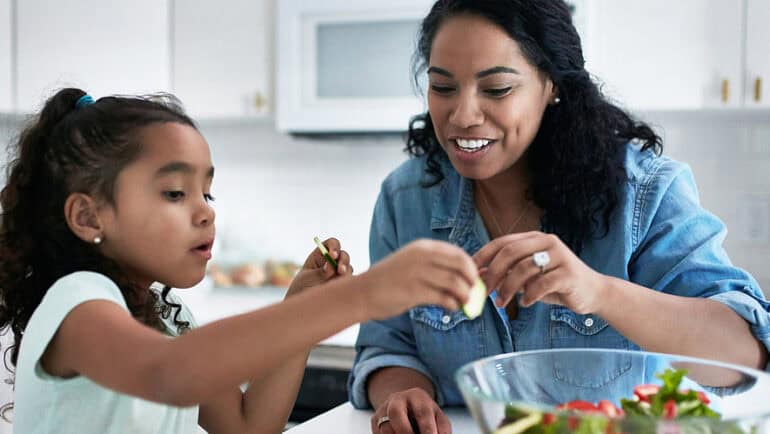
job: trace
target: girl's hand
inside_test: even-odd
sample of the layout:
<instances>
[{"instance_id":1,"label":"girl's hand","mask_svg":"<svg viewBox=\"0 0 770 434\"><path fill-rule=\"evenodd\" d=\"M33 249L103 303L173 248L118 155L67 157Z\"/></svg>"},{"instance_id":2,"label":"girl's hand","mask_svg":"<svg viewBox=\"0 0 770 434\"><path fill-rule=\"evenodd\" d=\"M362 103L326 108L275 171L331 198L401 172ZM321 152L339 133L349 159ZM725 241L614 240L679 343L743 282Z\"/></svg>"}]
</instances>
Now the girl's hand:
<instances>
[{"instance_id":1,"label":"girl's hand","mask_svg":"<svg viewBox=\"0 0 770 434\"><path fill-rule=\"evenodd\" d=\"M391 394L376 410L371 419L371 429L373 434L451 434L451 422L427 392L420 388L413 388ZM387 422L378 423L385 416L389 417Z\"/></svg>"},{"instance_id":2,"label":"girl's hand","mask_svg":"<svg viewBox=\"0 0 770 434\"><path fill-rule=\"evenodd\" d=\"M602 290L606 287L606 276L596 272L580 260L556 235L539 232L528 232L508 235L495 239L480 249L472 258L479 267L488 267L482 276L488 288L496 288L499 293L495 303L500 307L506 306L513 298L517 292L523 292L519 303L526 308L538 301L564 306L579 314L593 313L599 310ZM546 252L549 260L542 270L535 262L534 255L539 252Z\"/></svg>"},{"instance_id":3,"label":"girl's hand","mask_svg":"<svg viewBox=\"0 0 770 434\"><path fill-rule=\"evenodd\" d=\"M338 276L342 276L351 275L353 271L350 261L349 255L346 251L341 250L340 243L336 238L329 238L323 242L329 252L330 256L336 260L337 266L336 270L328 263L318 248L314 249L307 258L302 268L292 281L286 295L288 297L302 292L304 289L321 284Z\"/></svg>"},{"instance_id":4,"label":"girl's hand","mask_svg":"<svg viewBox=\"0 0 770 434\"><path fill-rule=\"evenodd\" d=\"M360 276L364 282L363 287L366 292L364 309L367 318L381 319L391 317L417 305L430 304L440 305L450 310L457 310L463 304L467 302L469 290L478 276L478 271L470 256L460 248L447 242L424 239L412 242L382 260Z\"/></svg>"}]
</instances>

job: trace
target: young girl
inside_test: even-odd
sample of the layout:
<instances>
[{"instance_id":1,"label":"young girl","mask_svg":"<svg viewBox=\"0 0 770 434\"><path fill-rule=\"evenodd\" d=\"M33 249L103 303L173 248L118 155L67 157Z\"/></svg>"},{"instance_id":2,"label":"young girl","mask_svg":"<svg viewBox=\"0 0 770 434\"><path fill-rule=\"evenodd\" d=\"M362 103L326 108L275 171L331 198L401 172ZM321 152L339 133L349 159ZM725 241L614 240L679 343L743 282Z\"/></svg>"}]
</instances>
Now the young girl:
<instances>
[{"instance_id":1,"label":"young girl","mask_svg":"<svg viewBox=\"0 0 770 434\"><path fill-rule=\"evenodd\" d=\"M0 226L0 327L10 325L16 338L11 360L16 364L15 431L26 433L192 433L197 423L211 433L276 433L282 430L294 400L309 349L315 343L356 322L389 317L419 304L437 304L453 310L465 301L478 272L470 257L457 247L441 242L425 240L414 242L359 276L352 276L348 256L334 239L325 241L339 265L334 271L314 249L291 285L285 302L198 328L186 307L169 289L190 287L203 279L215 233L210 191L214 172L208 145L191 120L169 101L122 97L92 98L79 89L63 89L51 98L32 126L22 133L0 198L3 214ZM155 281L166 285L160 294L151 288ZM244 393L238 385L249 383Z\"/></svg>"}]
</instances>

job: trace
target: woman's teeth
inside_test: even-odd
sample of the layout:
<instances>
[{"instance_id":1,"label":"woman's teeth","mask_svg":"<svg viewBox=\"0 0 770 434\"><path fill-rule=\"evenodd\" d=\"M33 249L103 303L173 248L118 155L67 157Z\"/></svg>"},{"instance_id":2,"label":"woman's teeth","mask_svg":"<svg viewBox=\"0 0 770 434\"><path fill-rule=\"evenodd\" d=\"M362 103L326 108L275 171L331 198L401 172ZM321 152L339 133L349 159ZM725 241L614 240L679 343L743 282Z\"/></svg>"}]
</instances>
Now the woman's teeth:
<instances>
[{"instance_id":1,"label":"woman's teeth","mask_svg":"<svg viewBox=\"0 0 770 434\"><path fill-rule=\"evenodd\" d=\"M481 149L489 144L491 140L481 139L474 140L462 139L456 139L456 143L459 148L464 151L469 152L475 152Z\"/></svg>"}]
</instances>

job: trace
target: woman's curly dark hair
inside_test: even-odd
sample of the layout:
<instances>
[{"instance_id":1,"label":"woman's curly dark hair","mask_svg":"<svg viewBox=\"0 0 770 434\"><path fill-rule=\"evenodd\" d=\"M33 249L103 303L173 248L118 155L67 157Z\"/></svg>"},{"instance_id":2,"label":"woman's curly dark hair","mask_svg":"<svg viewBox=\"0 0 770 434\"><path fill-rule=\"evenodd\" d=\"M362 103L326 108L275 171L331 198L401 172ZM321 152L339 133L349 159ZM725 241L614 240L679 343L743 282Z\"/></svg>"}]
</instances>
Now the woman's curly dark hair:
<instances>
[{"instance_id":1,"label":"woman's curly dark hair","mask_svg":"<svg viewBox=\"0 0 770 434\"><path fill-rule=\"evenodd\" d=\"M74 192L86 193L114 205L114 185L120 171L139 156L142 149L138 136L142 128L157 123L176 122L196 128L192 120L184 114L174 98L169 95L158 95L151 97L104 97L87 106L76 108L76 102L87 93L79 89L67 88L59 91L47 101L41 112L22 133L12 149L12 156L7 170L7 183L0 193L2 212L0 219L0 328L10 326L16 340L11 355L12 364L16 364L20 345L29 320L51 285L61 277L77 271L95 271L110 277L119 287L131 313L136 319L152 327L163 330L159 315L162 303L158 294L133 282L114 261L102 255L94 246L76 237L67 225L64 214L64 204L67 197ZM167 290L161 295L165 301Z\"/></svg>"},{"instance_id":2,"label":"woman's curly dark hair","mask_svg":"<svg viewBox=\"0 0 770 434\"><path fill-rule=\"evenodd\" d=\"M438 0L422 23L413 63L414 81L418 84L420 76L427 68L434 38L441 25L450 17L463 14L480 16L500 27L518 44L528 61L553 81L561 102L547 107L538 132L525 155L533 177L527 194L544 212L542 223L545 230L556 234L578 254L587 239L604 236L609 228L610 216L618 204L618 187L627 179L622 158L629 141L640 141L642 150L652 149L657 155L662 152L662 141L648 125L634 120L623 110L606 100L585 69L580 38L572 22L569 6L562 0ZM434 185L443 179L439 159L445 158L445 153L438 142L429 112L411 119L407 136L407 152L413 156L426 155L427 172L431 179L425 186Z\"/></svg>"}]
</instances>

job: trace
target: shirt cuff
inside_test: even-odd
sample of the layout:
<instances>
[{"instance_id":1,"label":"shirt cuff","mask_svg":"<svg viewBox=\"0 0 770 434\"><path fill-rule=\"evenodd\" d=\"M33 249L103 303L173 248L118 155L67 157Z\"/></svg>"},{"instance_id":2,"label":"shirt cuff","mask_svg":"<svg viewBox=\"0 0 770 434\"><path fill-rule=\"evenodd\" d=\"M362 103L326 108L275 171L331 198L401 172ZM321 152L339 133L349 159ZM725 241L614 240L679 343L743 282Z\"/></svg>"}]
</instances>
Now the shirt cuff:
<instances>
[{"instance_id":1,"label":"shirt cuff","mask_svg":"<svg viewBox=\"0 0 770 434\"><path fill-rule=\"evenodd\" d=\"M363 351L359 360L354 366L349 379L349 398L353 406L358 409L366 409L371 408L366 388L368 376L377 370L388 367L403 367L412 369L419 372L428 378L433 384L436 396L436 401L439 406L443 406L444 398L439 389L435 380L426 367L419 359L413 356L405 355L381 354L367 357L366 352L373 350L370 348Z\"/></svg>"}]
</instances>

